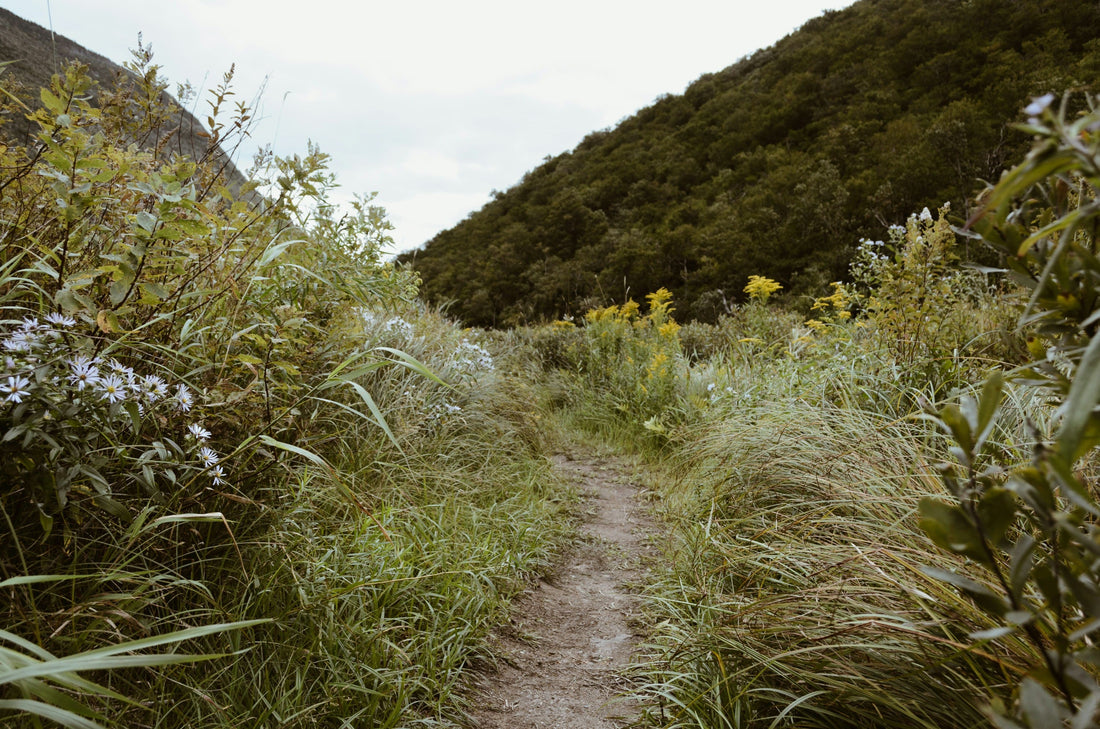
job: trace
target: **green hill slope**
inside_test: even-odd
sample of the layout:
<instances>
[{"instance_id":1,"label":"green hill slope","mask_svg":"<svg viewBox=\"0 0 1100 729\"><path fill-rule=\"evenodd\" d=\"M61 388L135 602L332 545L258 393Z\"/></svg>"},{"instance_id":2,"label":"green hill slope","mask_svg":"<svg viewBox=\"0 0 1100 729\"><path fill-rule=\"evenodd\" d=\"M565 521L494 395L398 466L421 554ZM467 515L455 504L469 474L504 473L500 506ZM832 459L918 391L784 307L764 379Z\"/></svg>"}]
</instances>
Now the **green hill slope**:
<instances>
[{"instance_id":1,"label":"green hill slope","mask_svg":"<svg viewBox=\"0 0 1100 729\"><path fill-rule=\"evenodd\" d=\"M49 87L51 76L62 71L69 62L76 61L86 66L89 77L98 83L91 91L94 96L112 92L118 81L133 77L133 73L103 56L89 50L64 36L55 33L0 7L0 65L0 78L9 93L13 93L32 108L37 107L39 89ZM166 106L164 119L149 126L147 134L132 140L144 149L156 149L163 158L174 153L196 160L215 155L223 160L222 174L235 190L245 183L244 176L218 145L212 149L209 130L193 115L165 92L161 100ZM21 113L0 116L0 140L21 146L34 143L33 135L38 127Z\"/></svg>"},{"instance_id":2,"label":"green hill slope","mask_svg":"<svg viewBox=\"0 0 1100 729\"><path fill-rule=\"evenodd\" d=\"M451 312L476 325L503 325L579 313L596 301L623 300L665 286L673 290L682 316L711 319L738 296L750 273L780 280L788 291L820 293L827 281L841 278L859 237L882 237L883 228L922 208L951 201L958 211L972 192L1024 153L1028 139L1010 128L1030 96L1075 87L1095 88L1100 79L1100 9L1092 0L862 0L846 10L826 13L773 46L691 84L682 95L664 97L612 129L590 134L574 150L550 159L463 222L401 258L422 274L422 295L433 302L453 301Z\"/></svg>"}]
</instances>

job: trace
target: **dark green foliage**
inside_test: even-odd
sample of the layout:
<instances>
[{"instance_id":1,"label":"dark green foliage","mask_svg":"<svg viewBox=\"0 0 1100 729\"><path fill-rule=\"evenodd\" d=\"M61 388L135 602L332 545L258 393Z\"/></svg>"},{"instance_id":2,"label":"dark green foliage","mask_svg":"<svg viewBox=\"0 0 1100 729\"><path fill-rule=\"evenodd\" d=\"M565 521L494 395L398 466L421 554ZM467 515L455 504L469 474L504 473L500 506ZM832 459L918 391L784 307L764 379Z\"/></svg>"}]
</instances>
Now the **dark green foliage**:
<instances>
[{"instance_id":1,"label":"dark green foliage","mask_svg":"<svg viewBox=\"0 0 1100 729\"><path fill-rule=\"evenodd\" d=\"M472 324L505 325L571 314L664 286L672 290L684 319L715 320L725 300L736 300L749 274L768 275L794 294L816 293L828 281L842 278L856 242L926 206L934 209L949 200L959 212L982 180L995 181L1008 161L1022 157L1027 137L1009 128L1030 95L1094 84L1100 64L1100 9L1086 0L864 0L843 11L826 13L775 45L690 85L683 95L663 97L613 129L590 134L574 150L550 159L455 228L440 233L421 250L403 256L423 277L422 295L434 302L454 301L451 311Z\"/></svg>"},{"instance_id":2,"label":"dark green foliage","mask_svg":"<svg viewBox=\"0 0 1100 729\"><path fill-rule=\"evenodd\" d=\"M1019 324L1035 329L1034 360L1010 374L1012 379L1039 391L1046 405L1027 412L1029 434L1020 448L1031 447L1029 463L1010 458L989 442L1003 409L1004 377L998 372L988 378L979 397L967 397L929 417L949 436L952 461L939 466L951 500L923 499L920 526L939 547L966 557L985 571L979 581L953 571L929 569L925 572L958 588L999 624L995 628L971 635L971 639L996 641L1014 634L1034 645L1037 656L1018 688L1016 707L1012 711L994 702L996 713L995 724L1003 729L1061 726L1072 717L1071 727L1095 726L1100 712L1100 688L1095 679L1100 663L1093 636L1100 623L1100 591L1095 448L1100 441L1100 338L1095 337L1100 311L1097 295L1100 267L1096 255L1100 208L1096 193L1100 180L1100 111L1074 116L1068 103L1052 110L1053 95L1033 101L1026 130L1036 135L1030 155L987 194L971 226L1000 252L1031 295ZM1056 416L1044 429L1040 420L1052 407Z\"/></svg>"}]
</instances>

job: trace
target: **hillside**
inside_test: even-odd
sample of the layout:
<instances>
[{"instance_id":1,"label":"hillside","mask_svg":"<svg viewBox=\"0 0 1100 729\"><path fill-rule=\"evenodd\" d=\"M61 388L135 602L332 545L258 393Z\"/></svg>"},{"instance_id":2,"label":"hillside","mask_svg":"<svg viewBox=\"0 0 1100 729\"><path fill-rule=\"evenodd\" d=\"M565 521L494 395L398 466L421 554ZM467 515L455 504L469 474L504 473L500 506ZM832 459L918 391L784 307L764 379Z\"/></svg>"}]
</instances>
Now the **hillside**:
<instances>
[{"instance_id":1,"label":"hillside","mask_svg":"<svg viewBox=\"0 0 1100 729\"><path fill-rule=\"evenodd\" d=\"M1011 128L1030 96L1075 87L1095 88L1100 68L1100 8L1088 0L861 0L846 10L827 13L775 44L719 72L701 77L681 95L665 96L612 129L589 134L574 150L551 158L464 221L401 258L423 276L422 296L435 303L452 302L450 311L473 325L507 325L581 313L592 304L636 298L663 285L673 291L681 316L711 320L738 298L749 274L763 274L781 282L787 292L818 294L829 281L841 278L860 237L884 238L884 229L918 210L951 201L958 212L984 180L992 181L1027 148L1027 137Z\"/></svg>"},{"instance_id":2,"label":"hillside","mask_svg":"<svg viewBox=\"0 0 1100 729\"><path fill-rule=\"evenodd\" d=\"M14 93L33 108L38 102L38 89L49 87L51 76L73 60L87 66L87 75L97 83L92 92L97 95L114 90L116 84L134 76L131 71L65 37L0 8L0 61L7 62L0 70L0 79L8 86L15 86ZM162 99L167 112L164 119L149 126L149 132L134 140L143 148L158 148L162 154L174 153L194 159L201 159L211 153L210 136L205 126L165 92ZM22 114L12 113L3 117L3 137L20 145L27 144L36 126ZM223 172L236 188L243 184L244 177L232 162L228 162Z\"/></svg>"}]
</instances>

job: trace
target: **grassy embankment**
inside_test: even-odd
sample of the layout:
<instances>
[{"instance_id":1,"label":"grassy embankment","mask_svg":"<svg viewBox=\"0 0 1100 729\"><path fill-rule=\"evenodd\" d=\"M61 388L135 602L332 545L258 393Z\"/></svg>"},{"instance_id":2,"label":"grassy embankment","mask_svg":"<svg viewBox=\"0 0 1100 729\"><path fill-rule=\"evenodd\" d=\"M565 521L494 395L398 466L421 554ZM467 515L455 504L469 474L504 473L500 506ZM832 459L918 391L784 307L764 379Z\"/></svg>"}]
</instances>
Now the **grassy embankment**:
<instances>
[{"instance_id":1,"label":"grassy embankment","mask_svg":"<svg viewBox=\"0 0 1100 729\"><path fill-rule=\"evenodd\" d=\"M545 567L568 534L568 494L551 477L523 363L415 303L415 281L382 261L388 223L368 198L337 214L326 200L333 183L322 153L260 161L245 190L226 189L221 156L189 161L172 155L171 145L140 149L130 142L163 138L167 118L155 72L147 65L135 69L144 81L87 104L88 81L76 70L56 81L34 113L42 151L0 147L0 334L4 356L0 393L0 724L31 727L42 717L71 727L454 726L463 711L457 689L463 668L486 651L485 637L530 575ZM215 111L213 138L227 148L248 122L248 110ZM6 114L27 114L29 109L5 94ZM224 87L215 93L215 106L229 106Z\"/></svg>"},{"instance_id":2,"label":"grassy embankment","mask_svg":"<svg viewBox=\"0 0 1100 729\"><path fill-rule=\"evenodd\" d=\"M974 391L989 372L1028 360L1028 346L1014 327L1027 295L1002 279L963 268L955 257L956 238L945 217L926 212L891 232L887 243L864 241L850 282L809 304L770 304L775 282L756 278L747 289L752 298L716 325L675 325L665 292L651 297L647 315L632 304L589 312L581 328L564 322L519 333L542 361L547 384L571 424L649 458L651 482L671 531L646 597L652 631L636 666L648 727L969 727L986 724L989 709L1012 713L1016 685L1043 657L1022 629L999 630L999 621L927 566L982 579L980 565L943 551L922 529L922 497L948 497L937 463L955 455L934 422L921 416L932 406ZM1049 438L1054 428L1049 396L1032 383L1013 384L987 441L1001 464L1026 463L1037 437Z\"/></svg>"}]
</instances>

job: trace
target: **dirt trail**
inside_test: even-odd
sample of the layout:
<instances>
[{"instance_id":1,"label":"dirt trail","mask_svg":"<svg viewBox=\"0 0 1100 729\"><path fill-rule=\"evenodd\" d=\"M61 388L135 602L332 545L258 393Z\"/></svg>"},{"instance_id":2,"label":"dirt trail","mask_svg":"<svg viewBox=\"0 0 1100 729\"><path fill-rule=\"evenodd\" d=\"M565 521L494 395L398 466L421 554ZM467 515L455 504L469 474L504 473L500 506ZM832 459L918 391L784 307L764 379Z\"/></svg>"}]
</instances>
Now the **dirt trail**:
<instances>
[{"instance_id":1,"label":"dirt trail","mask_svg":"<svg viewBox=\"0 0 1100 729\"><path fill-rule=\"evenodd\" d=\"M636 582L643 574L643 564L651 549L646 540L655 528L639 498L638 487L628 481L626 466L616 460L581 451L554 458L556 469L583 493L581 539L554 571L514 603L511 624L497 634L497 647L504 660L480 679L474 701L473 726L483 729L611 729L627 725L636 708L621 698L628 688L619 673L628 663L639 635L633 625L639 601L624 585Z\"/></svg>"}]
</instances>

